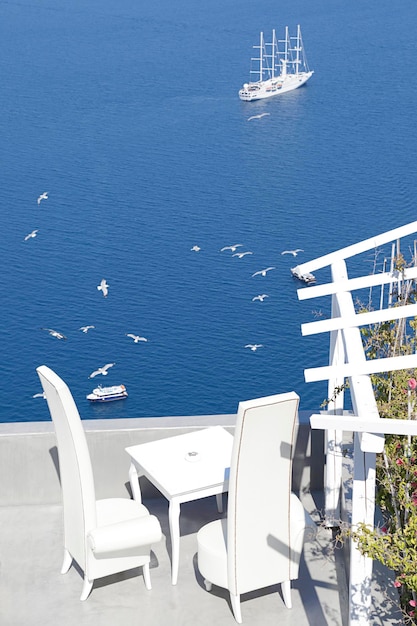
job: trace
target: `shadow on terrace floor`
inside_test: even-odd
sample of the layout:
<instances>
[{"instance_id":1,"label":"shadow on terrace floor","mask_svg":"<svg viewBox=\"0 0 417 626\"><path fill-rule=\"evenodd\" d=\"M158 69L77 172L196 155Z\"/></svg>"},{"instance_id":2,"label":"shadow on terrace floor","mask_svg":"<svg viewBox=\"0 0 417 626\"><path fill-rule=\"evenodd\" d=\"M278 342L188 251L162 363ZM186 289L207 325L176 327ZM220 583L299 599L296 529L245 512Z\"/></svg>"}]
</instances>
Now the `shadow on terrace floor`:
<instances>
[{"instance_id":1,"label":"shadow on terrace floor","mask_svg":"<svg viewBox=\"0 0 417 626\"><path fill-rule=\"evenodd\" d=\"M57 622L62 626L113 626L118 623L127 626L189 626L235 626L226 591L215 586L209 594L205 589L197 567L196 552L196 532L202 525L218 516L214 497L181 505L181 546L179 579L176 587L170 584L170 548L167 514L167 502L162 498L154 498L144 503L160 519L164 535L163 541L155 547L151 564L152 590L146 591L139 569L95 581L90 598L82 604L79 599L82 583L79 571L74 567L65 575L59 574L62 560L62 511L60 505L0 507L0 526L2 530L0 544L1 573L0 596L0 623L4 626L54 626ZM243 622L248 626L347 626L346 617L342 618L342 607L346 608L346 593L344 573L334 552L331 531L319 527L317 540L306 544L300 570L300 578L294 582L292 591L293 609L289 610L283 604L279 585L241 596ZM304 503L310 512L316 508L310 496L310 501Z\"/></svg>"}]
</instances>

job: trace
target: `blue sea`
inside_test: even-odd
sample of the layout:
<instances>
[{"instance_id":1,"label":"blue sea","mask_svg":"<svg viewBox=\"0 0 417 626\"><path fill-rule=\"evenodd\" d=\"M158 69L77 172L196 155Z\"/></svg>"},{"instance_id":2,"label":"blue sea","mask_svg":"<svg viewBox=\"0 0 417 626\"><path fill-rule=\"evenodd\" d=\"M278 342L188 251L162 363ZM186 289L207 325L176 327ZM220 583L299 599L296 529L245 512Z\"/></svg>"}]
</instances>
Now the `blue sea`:
<instances>
[{"instance_id":1,"label":"blue sea","mask_svg":"<svg viewBox=\"0 0 417 626\"><path fill-rule=\"evenodd\" d=\"M417 5L414 0L350 0L238 0L136 2L132 0L0 1L0 145L2 270L0 277L1 400L0 422L49 420L46 401L32 396L42 391L35 368L46 363L69 384L83 419L234 413L240 400L293 390L301 395L301 409L317 409L328 393L324 383L305 384L303 369L326 364L329 337L301 337L300 324L329 314L329 301L297 301L297 284L289 272L296 260L281 251L301 247L297 262L305 261L416 219L417 177L417 83L415 79ZM266 101L243 103L237 92L249 78L250 60L261 31L295 29L300 23L309 65L316 72L304 88ZM126 384L128 400L104 405L90 405L85 396L97 385ZM253 253L240 259L222 248L233 244ZM115 363L107 375L89 379L90 373L107 363ZM106 299L96 287L104 277L110 287ZM41 328L56 329L68 338L60 341ZM276 267L264 277L251 274L270 266ZM149 340L135 343L126 333L144 336ZM370 254L361 273L374 270ZM263 292L269 296L263 302L251 300ZM327 270L317 274L318 282L328 279ZM244 347L248 344L263 344L256 352ZM85 325L95 325L87 334L78 329ZM48 192L48 200L36 201L41 193ZM270 114L248 122L250 115ZM24 238L35 229L36 237Z\"/></svg>"}]
</instances>

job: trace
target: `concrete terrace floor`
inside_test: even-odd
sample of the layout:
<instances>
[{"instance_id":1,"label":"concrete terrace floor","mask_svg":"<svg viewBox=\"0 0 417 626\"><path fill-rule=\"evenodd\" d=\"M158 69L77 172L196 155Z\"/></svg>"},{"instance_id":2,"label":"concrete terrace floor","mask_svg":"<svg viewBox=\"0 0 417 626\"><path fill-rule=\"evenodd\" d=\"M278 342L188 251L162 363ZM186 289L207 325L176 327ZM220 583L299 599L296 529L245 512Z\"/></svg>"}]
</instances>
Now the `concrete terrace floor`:
<instances>
[{"instance_id":1,"label":"concrete terrace floor","mask_svg":"<svg viewBox=\"0 0 417 626\"><path fill-rule=\"evenodd\" d=\"M204 524L219 517L214 497L182 504L180 517L181 537L179 580L175 587L170 582L170 543L168 525L168 503L151 484L142 483L144 503L160 520L164 537L153 549L151 567L152 591L146 590L140 569L97 580L87 601L81 603L82 578L75 566L65 575L60 574L63 555L63 531L61 498L54 431L51 422L23 424L0 424L0 626L116 626L232 626L236 624L229 603L228 592L215 586L210 593L206 591L197 567L197 550L196 533ZM245 626L348 626L348 593L346 575L347 550L335 545L332 531L323 527L321 517L324 507L323 482L323 443L309 427L308 415L301 415L294 460L293 487L317 525L317 540L305 543L298 580L292 582L293 609L289 610L284 605L278 585L242 596L242 616ZM213 425L221 425L233 432L235 415L103 421L84 421L95 477L97 497L129 497L131 487L126 480L130 461L124 447ZM394 587L392 574L374 564L370 626L392 626L403 623L398 608L398 594ZM344 458L343 503L342 508L348 517L352 471L352 450L348 439Z\"/></svg>"},{"instance_id":2,"label":"concrete terrace floor","mask_svg":"<svg viewBox=\"0 0 417 626\"><path fill-rule=\"evenodd\" d=\"M151 565L152 591L146 591L140 569L97 580L87 601L79 602L83 579L73 566L65 576L60 574L62 558L62 510L60 505L29 505L0 507L0 625L5 626L111 626L118 624L125 626L214 626L231 626L235 624L226 591L213 586L211 593L206 591L197 567L196 545L196 532L205 523L219 517L214 497L181 505L181 545L179 578L177 586L172 586L170 580L170 548L166 499L153 497L144 503L160 520L164 535L162 542L154 547ZM335 551L331 531L319 526L316 541L306 543L298 581L293 581L292 590L293 609L289 610L284 606L279 585L241 596L243 623L252 626L347 626L347 588L341 549ZM308 493L304 498L305 507L311 512L319 508ZM317 511L312 517L319 522Z\"/></svg>"}]
</instances>

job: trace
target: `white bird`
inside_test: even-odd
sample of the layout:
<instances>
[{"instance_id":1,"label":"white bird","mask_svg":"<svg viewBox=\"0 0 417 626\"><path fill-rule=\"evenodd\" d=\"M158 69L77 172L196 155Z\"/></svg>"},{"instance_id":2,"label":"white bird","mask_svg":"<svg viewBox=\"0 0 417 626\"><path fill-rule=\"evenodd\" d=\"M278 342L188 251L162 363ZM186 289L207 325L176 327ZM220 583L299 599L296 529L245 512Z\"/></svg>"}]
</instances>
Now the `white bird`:
<instances>
[{"instance_id":1,"label":"white bird","mask_svg":"<svg viewBox=\"0 0 417 626\"><path fill-rule=\"evenodd\" d=\"M194 245L191 249L191 251L199 252L201 249L198 245Z\"/></svg>"},{"instance_id":2,"label":"white bird","mask_svg":"<svg viewBox=\"0 0 417 626\"><path fill-rule=\"evenodd\" d=\"M41 328L41 330L45 330L46 331L52 336L58 339L62 340L66 340L67 338L66 336L59 332L53 329L45 328Z\"/></svg>"},{"instance_id":3,"label":"white bird","mask_svg":"<svg viewBox=\"0 0 417 626\"><path fill-rule=\"evenodd\" d=\"M242 258L247 255L253 254L253 252L249 251L245 251L247 252L241 252L235 253L231 256L236 257L237 257L241 259Z\"/></svg>"},{"instance_id":4,"label":"white bird","mask_svg":"<svg viewBox=\"0 0 417 626\"><path fill-rule=\"evenodd\" d=\"M143 342L147 342L148 340L147 338L132 334L133 333L127 333L126 336L133 339L134 341L134 343Z\"/></svg>"},{"instance_id":5,"label":"white bird","mask_svg":"<svg viewBox=\"0 0 417 626\"><path fill-rule=\"evenodd\" d=\"M81 327L78 329L84 333L87 333L90 329L94 329L96 327L93 325L89 325Z\"/></svg>"},{"instance_id":6,"label":"white bird","mask_svg":"<svg viewBox=\"0 0 417 626\"><path fill-rule=\"evenodd\" d=\"M252 301L256 301L258 300L262 302L263 302L265 298L269 297L268 294L262 294L258 295L253 298L252 297Z\"/></svg>"},{"instance_id":7,"label":"white bird","mask_svg":"<svg viewBox=\"0 0 417 626\"><path fill-rule=\"evenodd\" d=\"M223 247L220 251L222 252L228 250L230 250L235 253L237 248L242 246L244 244L236 244L232 245Z\"/></svg>"},{"instance_id":8,"label":"white bird","mask_svg":"<svg viewBox=\"0 0 417 626\"><path fill-rule=\"evenodd\" d=\"M109 363L101 367L91 373L89 377L89 378L93 378L100 374L105 375L109 374L107 370L115 365L115 363Z\"/></svg>"},{"instance_id":9,"label":"white bird","mask_svg":"<svg viewBox=\"0 0 417 626\"><path fill-rule=\"evenodd\" d=\"M269 113L263 113L261 114L255 115L248 118L248 121L250 121L254 119L260 119L265 116L269 116L271 114Z\"/></svg>"},{"instance_id":10,"label":"white bird","mask_svg":"<svg viewBox=\"0 0 417 626\"><path fill-rule=\"evenodd\" d=\"M298 252L302 252L305 250L301 249L296 249L294 250L283 250L285 251L281 252L281 255L290 254L291 254L295 257L297 256Z\"/></svg>"},{"instance_id":11,"label":"white bird","mask_svg":"<svg viewBox=\"0 0 417 626\"><path fill-rule=\"evenodd\" d=\"M46 397L45 392L41 392L43 393L37 393L32 396L34 398L42 398L46 399Z\"/></svg>"},{"instance_id":12,"label":"white bird","mask_svg":"<svg viewBox=\"0 0 417 626\"><path fill-rule=\"evenodd\" d=\"M102 291L104 297L107 297L109 285L107 284L106 279L102 279L100 283L101 284L97 286L97 289Z\"/></svg>"},{"instance_id":13,"label":"white bird","mask_svg":"<svg viewBox=\"0 0 417 626\"><path fill-rule=\"evenodd\" d=\"M48 199L48 193L50 192L44 192L39 196L37 200L37 204L40 205L41 201L44 200Z\"/></svg>"},{"instance_id":14,"label":"white bird","mask_svg":"<svg viewBox=\"0 0 417 626\"><path fill-rule=\"evenodd\" d=\"M263 344L248 344L243 347L251 349L251 351L256 351L258 348L263 347Z\"/></svg>"},{"instance_id":15,"label":"white bird","mask_svg":"<svg viewBox=\"0 0 417 626\"><path fill-rule=\"evenodd\" d=\"M253 276L252 277L259 275L263 276L265 277L268 271L275 269L275 267L269 267L263 270L260 270L251 275Z\"/></svg>"},{"instance_id":16,"label":"white bird","mask_svg":"<svg viewBox=\"0 0 417 626\"><path fill-rule=\"evenodd\" d=\"M39 229L35 229L37 230L33 230L32 232L25 236L24 241L27 241L28 239L36 237L37 233Z\"/></svg>"}]
</instances>

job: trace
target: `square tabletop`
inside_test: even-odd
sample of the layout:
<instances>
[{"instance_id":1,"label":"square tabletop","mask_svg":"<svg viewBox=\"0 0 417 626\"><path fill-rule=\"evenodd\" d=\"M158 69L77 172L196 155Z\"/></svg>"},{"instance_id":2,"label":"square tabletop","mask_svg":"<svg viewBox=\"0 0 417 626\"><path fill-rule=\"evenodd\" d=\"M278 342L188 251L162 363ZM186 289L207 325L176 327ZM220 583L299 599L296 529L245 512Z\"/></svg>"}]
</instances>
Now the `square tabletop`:
<instances>
[{"instance_id":1,"label":"square tabletop","mask_svg":"<svg viewBox=\"0 0 417 626\"><path fill-rule=\"evenodd\" d=\"M201 430L133 446L125 448L133 461L139 465L143 472L160 491L169 499L174 497L192 493L222 485L228 481L233 440L233 436L219 425Z\"/></svg>"}]
</instances>

